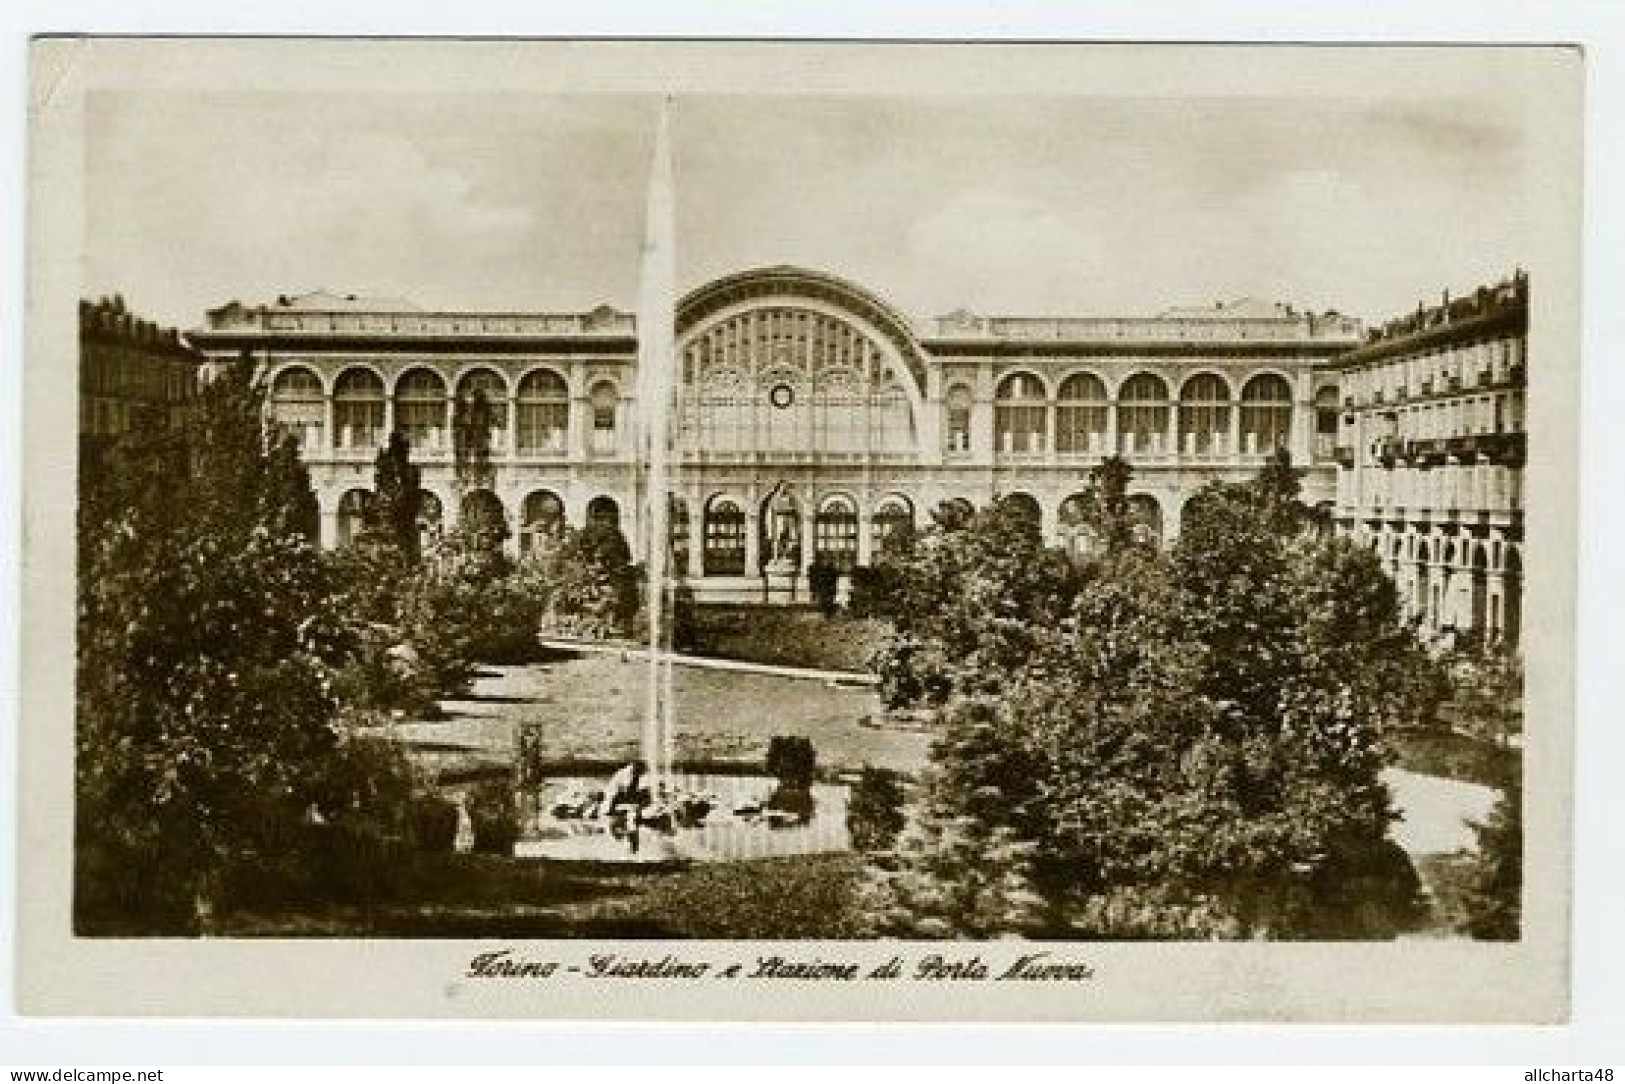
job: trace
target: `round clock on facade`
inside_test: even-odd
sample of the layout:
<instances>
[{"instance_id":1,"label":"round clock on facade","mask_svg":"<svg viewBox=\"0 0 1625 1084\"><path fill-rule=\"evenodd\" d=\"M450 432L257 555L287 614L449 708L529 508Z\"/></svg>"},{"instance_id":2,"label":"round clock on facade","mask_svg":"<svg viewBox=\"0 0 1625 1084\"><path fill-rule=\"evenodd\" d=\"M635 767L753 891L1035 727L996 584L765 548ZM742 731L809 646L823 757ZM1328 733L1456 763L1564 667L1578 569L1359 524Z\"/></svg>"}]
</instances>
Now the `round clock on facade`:
<instances>
[{"instance_id":1,"label":"round clock on facade","mask_svg":"<svg viewBox=\"0 0 1625 1084\"><path fill-rule=\"evenodd\" d=\"M782 409L788 408L794 402L794 389L788 384L781 383L776 385L771 389L769 398L771 403L775 408Z\"/></svg>"}]
</instances>

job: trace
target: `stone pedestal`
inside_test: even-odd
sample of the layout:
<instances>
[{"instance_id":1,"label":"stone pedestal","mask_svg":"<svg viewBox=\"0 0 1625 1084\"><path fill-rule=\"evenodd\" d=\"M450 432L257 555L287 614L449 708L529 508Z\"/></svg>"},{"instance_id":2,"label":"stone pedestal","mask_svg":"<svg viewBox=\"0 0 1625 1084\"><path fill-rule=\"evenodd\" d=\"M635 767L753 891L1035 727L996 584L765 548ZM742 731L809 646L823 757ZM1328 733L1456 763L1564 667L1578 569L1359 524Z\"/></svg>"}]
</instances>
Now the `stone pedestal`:
<instances>
[{"instance_id":1,"label":"stone pedestal","mask_svg":"<svg viewBox=\"0 0 1625 1084\"><path fill-rule=\"evenodd\" d=\"M796 562L790 559L780 557L768 562L764 570L767 586L768 603L776 605L790 605L796 601L799 572Z\"/></svg>"}]
</instances>

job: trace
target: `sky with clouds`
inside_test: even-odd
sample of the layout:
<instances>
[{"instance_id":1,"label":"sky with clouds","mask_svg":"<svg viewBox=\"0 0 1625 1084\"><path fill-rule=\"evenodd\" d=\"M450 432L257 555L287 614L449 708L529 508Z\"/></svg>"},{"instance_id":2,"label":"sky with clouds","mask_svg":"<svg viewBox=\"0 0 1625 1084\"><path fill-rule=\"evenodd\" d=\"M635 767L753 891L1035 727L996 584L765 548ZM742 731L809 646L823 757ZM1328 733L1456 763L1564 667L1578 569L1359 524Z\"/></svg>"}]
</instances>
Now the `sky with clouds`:
<instances>
[{"instance_id":1,"label":"sky with clouds","mask_svg":"<svg viewBox=\"0 0 1625 1084\"><path fill-rule=\"evenodd\" d=\"M1001 313L1146 314L1174 305L1253 295L1378 319L1511 272L1536 241L1528 194L1538 182L1516 111L1494 97L1373 102L1268 99L996 98L819 98L742 96L680 97L673 111L680 286L762 264L801 263L860 283L919 318L960 308ZM627 95L248 96L224 92L98 95L91 101L87 140L87 295L122 292L138 312L185 327L198 326L207 307L317 289L409 298L428 308L583 310L601 302L635 305L645 186L655 127L652 99Z\"/></svg>"}]
</instances>

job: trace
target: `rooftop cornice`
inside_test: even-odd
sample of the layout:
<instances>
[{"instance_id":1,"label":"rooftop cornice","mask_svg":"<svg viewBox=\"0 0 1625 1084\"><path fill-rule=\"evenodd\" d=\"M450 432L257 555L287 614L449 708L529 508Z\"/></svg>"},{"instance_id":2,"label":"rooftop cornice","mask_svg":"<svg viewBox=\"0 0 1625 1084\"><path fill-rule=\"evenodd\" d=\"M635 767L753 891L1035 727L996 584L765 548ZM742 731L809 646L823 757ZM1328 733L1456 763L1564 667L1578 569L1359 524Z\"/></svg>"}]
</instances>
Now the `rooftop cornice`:
<instances>
[{"instance_id":1,"label":"rooftop cornice","mask_svg":"<svg viewBox=\"0 0 1625 1084\"><path fill-rule=\"evenodd\" d=\"M1338 368L1350 368L1403 356L1420 353L1494 335L1527 333L1528 308L1524 305L1510 305L1495 308L1483 313L1438 324L1395 336L1373 340L1341 356L1338 360Z\"/></svg>"}]
</instances>

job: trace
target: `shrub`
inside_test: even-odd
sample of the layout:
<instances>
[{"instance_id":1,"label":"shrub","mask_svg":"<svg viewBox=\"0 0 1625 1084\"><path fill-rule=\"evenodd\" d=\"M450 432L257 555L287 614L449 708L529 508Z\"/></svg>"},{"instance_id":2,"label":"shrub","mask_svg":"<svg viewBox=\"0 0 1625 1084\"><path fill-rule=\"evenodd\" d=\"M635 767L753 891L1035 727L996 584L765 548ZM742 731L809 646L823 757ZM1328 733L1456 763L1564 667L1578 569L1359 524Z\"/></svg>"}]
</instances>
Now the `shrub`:
<instances>
[{"instance_id":1,"label":"shrub","mask_svg":"<svg viewBox=\"0 0 1625 1084\"><path fill-rule=\"evenodd\" d=\"M260 824L296 820L312 802L311 783L331 754L336 703L327 679L341 639L323 566L308 533L314 494L296 448L265 428L263 391L248 360L218 373L187 406L185 424L165 429L140 427L121 438L81 491L79 509L75 844L87 875L78 881L75 916L94 925L104 918L146 934L207 932L231 867L254 858L248 843Z\"/></svg>"},{"instance_id":2,"label":"shrub","mask_svg":"<svg viewBox=\"0 0 1625 1084\"><path fill-rule=\"evenodd\" d=\"M456 827L456 810L392 740L359 734L359 725L377 720L368 716L351 716L336 749L312 781L318 795L315 808L303 815L274 814L258 818L246 828L238 852L221 877L221 899L227 910L242 911L316 902L373 905L399 898L409 890L414 852L450 850Z\"/></svg>"},{"instance_id":3,"label":"shrub","mask_svg":"<svg viewBox=\"0 0 1625 1084\"><path fill-rule=\"evenodd\" d=\"M835 615L837 607L837 596L840 573L836 567L821 560L816 560L808 568L809 589L812 600L819 611L827 617Z\"/></svg>"},{"instance_id":4,"label":"shrub","mask_svg":"<svg viewBox=\"0 0 1625 1084\"><path fill-rule=\"evenodd\" d=\"M770 741L765 763L766 772L777 780L782 786L804 789L810 787L816 773L816 752L810 739L800 736L774 736Z\"/></svg>"},{"instance_id":5,"label":"shrub","mask_svg":"<svg viewBox=\"0 0 1625 1084\"><path fill-rule=\"evenodd\" d=\"M435 682L422 666L420 653L403 641L400 631L390 626L368 626L358 632L355 646L333 673L333 690L340 702L358 710L398 711L417 716L431 715L437 708Z\"/></svg>"},{"instance_id":6,"label":"shrub","mask_svg":"<svg viewBox=\"0 0 1625 1084\"><path fill-rule=\"evenodd\" d=\"M473 827L475 852L508 856L518 836L519 829L513 784L508 776L496 779L484 780L467 789L465 801Z\"/></svg>"},{"instance_id":7,"label":"shrub","mask_svg":"<svg viewBox=\"0 0 1625 1084\"><path fill-rule=\"evenodd\" d=\"M887 566L857 566L851 571L847 610L854 617L880 617L889 613L892 584L895 574Z\"/></svg>"},{"instance_id":8,"label":"shrub","mask_svg":"<svg viewBox=\"0 0 1625 1084\"><path fill-rule=\"evenodd\" d=\"M552 584L544 619L548 628L561 633L588 638L606 638L627 635L632 629L640 606L640 578L625 537L614 524L594 521L579 531L570 533L551 562Z\"/></svg>"},{"instance_id":9,"label":"shrub","mask_svg":"<svg viewBox=\"0 0 1625 1084\"><path fill-rule=\"evenodd\" d=\"M1497 802L1484 823L1473 825L1478 846L1471 856L1461 905L1464 913L1461 930L1476 940L1517 941L1521 930L1521 892L1523 877L1523 857L1521 787L1514 783Z\"/></svg>"},{"instance_id":10,"label":"shrub","mask_svg":"<svg viewBox=\"0 0 1625 1084\"><path fill-rule=\"evenodd\" d=\"M816 808L816 803L810 787L781 782L770 796L766 804L767 809L787 813L794 817L797 822L804 824L811 820Z\"/></svg>"},{"instance_id":11,"label":"shrub","mask_svg":"<svg viewBox=\"0 0 1625 1084\"><path fill-rule=\"evenodd\" d=\"M439 796L426 797L415 810L411 830L411 842L415 849L426 852L440 853L453 851L456 838L459 818L458 807L454 802Z\"/></svg>"},{"instance_id":12,"label":"shrub","mask_svg":"<svg viewBox=\"0 0 1625 1084\"><path fill-rule=\"evenodd\" d=\"M878 676L880 696L886 708L937 707L945 704L952 692L955 678L954 667L938 642L900 631L895 634L870 656L868 668Z\"/></svg>"},{"instance_id":13,"label":"shrub","mask_svg":"<svg viewBox=\"0 0 1625 1084\"><path fill-rule=\"evenodd\" d=\"M892 847L905 822L904 808L905 794L902 775L895 771L866 765L851 792L847 812L847 825L853 848L862 851L883 851Z\"/></svg>"}]
</instances>

